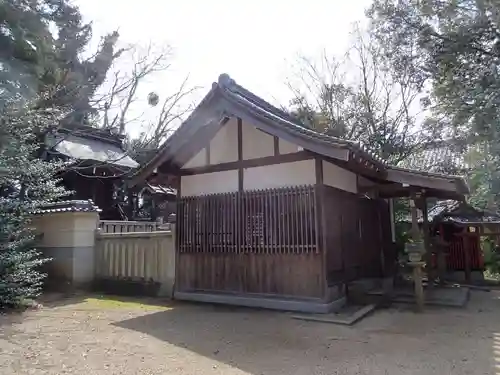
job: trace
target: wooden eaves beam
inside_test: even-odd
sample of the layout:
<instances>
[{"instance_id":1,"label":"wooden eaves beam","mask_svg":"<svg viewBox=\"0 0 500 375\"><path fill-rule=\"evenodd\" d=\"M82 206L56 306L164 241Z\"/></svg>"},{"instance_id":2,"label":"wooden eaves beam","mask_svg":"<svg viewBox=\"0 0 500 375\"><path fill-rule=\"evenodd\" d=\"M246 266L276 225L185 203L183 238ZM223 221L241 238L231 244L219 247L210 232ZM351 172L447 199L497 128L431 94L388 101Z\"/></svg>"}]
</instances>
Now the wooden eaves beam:
<instances>
[{"instance_id":1,"label":"wooden eaves beam","mask_svg":"<svg viewBox=\"0 0 500 375\"><path fill-rule=\"evenodd\" d=\"M384 167L364 157L361 153L357 153L353 151L349 152L348 164L350 168L360 174L380 179L380 178L384 179L388 175Z\"/></svg>"},{"instance_id":2,"label":"wooden eaves beam","mask_svg":"<svg viewBox=\"0 0 500 375\"><path fill-rule=\"evenodd\" d=\"M374 193L378 196L387 198L392 197L409 197L411 193L410 186L398 183L389 183L387 184L382 184L364 185L360 184L358 187L360 193Z\"/></svg>"}]
</instances>

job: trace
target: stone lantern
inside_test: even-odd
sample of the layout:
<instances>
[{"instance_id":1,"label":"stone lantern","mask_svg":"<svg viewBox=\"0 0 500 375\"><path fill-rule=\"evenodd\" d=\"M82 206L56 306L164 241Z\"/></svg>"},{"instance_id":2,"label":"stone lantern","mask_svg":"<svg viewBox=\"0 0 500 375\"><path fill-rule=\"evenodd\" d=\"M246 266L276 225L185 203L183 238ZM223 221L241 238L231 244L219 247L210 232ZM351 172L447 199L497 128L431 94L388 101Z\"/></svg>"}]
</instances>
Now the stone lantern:
<instances>
[{"instance_id":1,"label":"stone lantern","mask_svg":"<svg viewBox=\"0 0 500 375\"><path fill-rule=\"evenodd\" d=\"M405 244L405 251L407 254L409 263L417 263L422 262L422 258L425 253L425 247L423 243L419 241L418 242L414 242L408 243Z\"/></svg>"},{"instance_id":2,"label":"stone lantern","mask_svg":"<svg viewBox=\"0 0 500 375\"><path fill-rule=\"evenodd\" d=\"M422 241L417 241L415 242L405 244L405 251L408 255L408 264L413 270L413 276L415 292L415 296L418 310L421 311L423 310L424 302L424 295L422 279L422 270L425 263L422 258L425 253L425 247Z\"/></svg>"}]
</instances>

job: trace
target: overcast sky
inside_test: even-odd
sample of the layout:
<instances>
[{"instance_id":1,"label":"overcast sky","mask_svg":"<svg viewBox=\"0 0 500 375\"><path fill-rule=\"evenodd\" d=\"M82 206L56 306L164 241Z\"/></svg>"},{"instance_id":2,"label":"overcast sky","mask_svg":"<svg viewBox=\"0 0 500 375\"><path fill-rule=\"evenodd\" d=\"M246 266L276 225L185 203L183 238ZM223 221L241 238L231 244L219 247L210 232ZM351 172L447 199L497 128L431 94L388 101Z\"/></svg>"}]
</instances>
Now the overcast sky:
<instances>
[{"instance_id":1,"label":"overcast sky","mask_svg":"<svg viewBox=\"0 0 500 375\"><path fill-rule=\"evenodd\" d=\"M170 88L176 84L175 80L188 75L190 84L203 87L199 95L204 94L221 73L227 73L240 84L275 104L286 104L291 97L284 83L291 73L291 67L298 55L317 56L324 51L333 54L341 54L346 50L353 22L364 19L364 9L370 4L370 0L249 0L245 1L231 0L144 0L138 1L116 0L75 0L85 18L93 21L94 38L118 28L122 42L146 44L152 40L156 45L167 44L173 46L175 56L169 78L165 76L148 83L145 92L154 91L167 94Z\"/></svg>"}]
</instances>

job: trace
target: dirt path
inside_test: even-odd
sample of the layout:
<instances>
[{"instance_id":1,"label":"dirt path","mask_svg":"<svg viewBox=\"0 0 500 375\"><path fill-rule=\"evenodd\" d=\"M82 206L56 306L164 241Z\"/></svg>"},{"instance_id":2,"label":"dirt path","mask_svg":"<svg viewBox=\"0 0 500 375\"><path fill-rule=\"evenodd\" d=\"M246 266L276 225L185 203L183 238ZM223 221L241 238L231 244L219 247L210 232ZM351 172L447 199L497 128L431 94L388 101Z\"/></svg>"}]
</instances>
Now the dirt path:
<instances>
[{"instance_id":1,"label":"dirt path","mask_svg":"<svg viewBox=\"0 0 500 375\"><path fill-rule=\"evenodd\" d=\"M172 304L168 306L153 306L96 299L67 300L63 303L46 305L43 309L20 315L0 316L0 374L127 374L201 374L374 374L500 374L500 292L474 292L467 309L432 309L421 315L394 309L379 311L352 328L326 324L293 320L287 314L281 313L204 305Z\"/></svg>"}]
</instances>

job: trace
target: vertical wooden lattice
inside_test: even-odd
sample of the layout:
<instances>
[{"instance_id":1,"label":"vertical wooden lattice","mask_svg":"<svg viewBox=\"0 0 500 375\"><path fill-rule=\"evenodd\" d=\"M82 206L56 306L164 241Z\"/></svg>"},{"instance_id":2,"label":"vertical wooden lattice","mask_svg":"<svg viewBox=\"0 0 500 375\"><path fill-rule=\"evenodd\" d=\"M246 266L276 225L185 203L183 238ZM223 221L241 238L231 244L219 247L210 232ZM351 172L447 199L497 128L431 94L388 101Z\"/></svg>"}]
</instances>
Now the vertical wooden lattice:
<instances>
[{"instance_id":1,"label":"vertical wooden lattice","mask_svg":"<svg viewBox=\"0 0 500 375\"><path fill-rule=\"evenodd\" d=\"M198 253L247 253L270 254L280 253L289 254L302 254L317 251L317 225L315 207L315 190L313 186L261 190L209 195L196 197L183 197L178 204L179 246L181 252Z\"/></svg>"}]
</instances>

